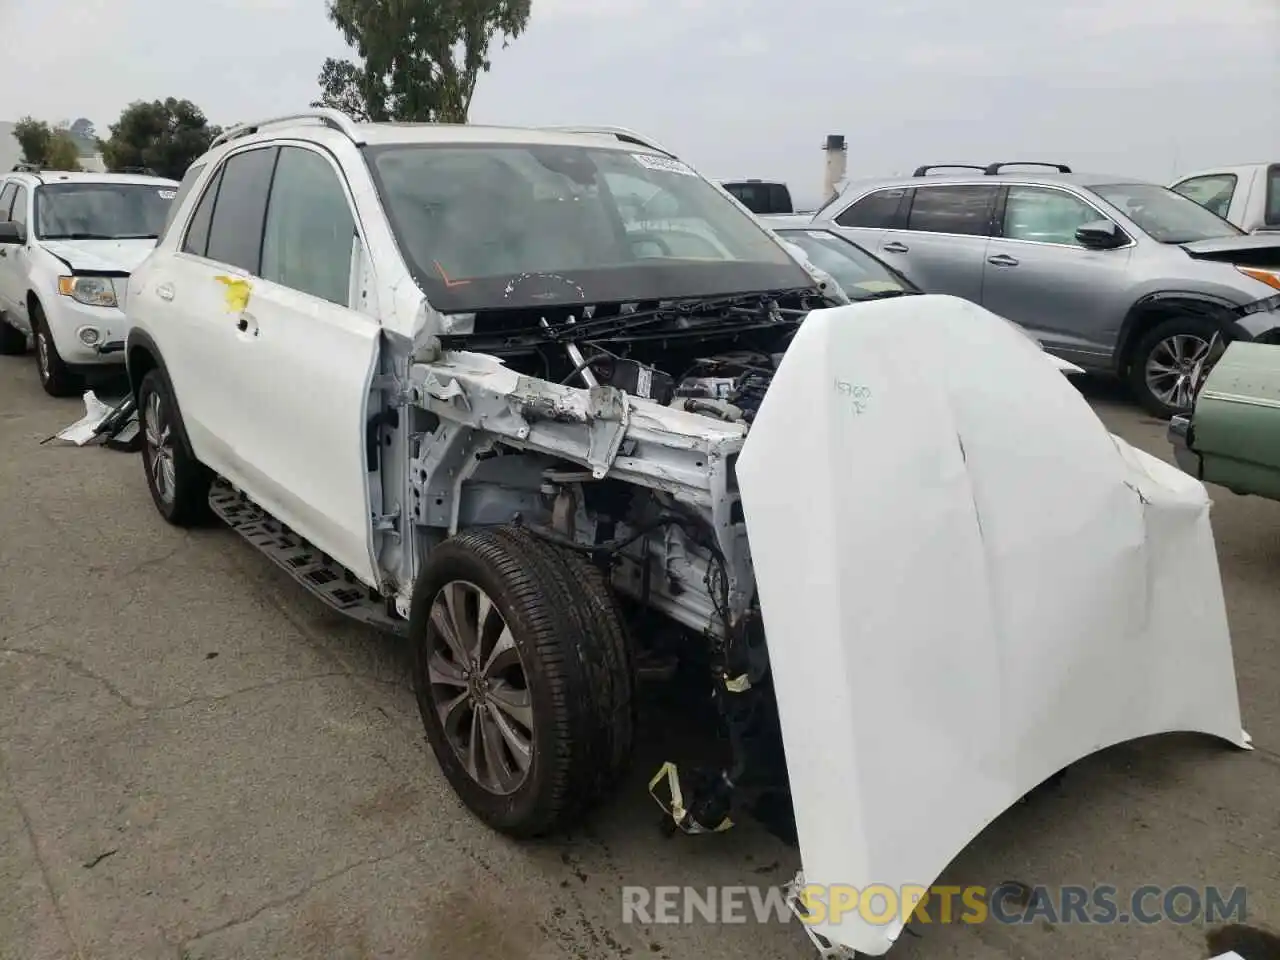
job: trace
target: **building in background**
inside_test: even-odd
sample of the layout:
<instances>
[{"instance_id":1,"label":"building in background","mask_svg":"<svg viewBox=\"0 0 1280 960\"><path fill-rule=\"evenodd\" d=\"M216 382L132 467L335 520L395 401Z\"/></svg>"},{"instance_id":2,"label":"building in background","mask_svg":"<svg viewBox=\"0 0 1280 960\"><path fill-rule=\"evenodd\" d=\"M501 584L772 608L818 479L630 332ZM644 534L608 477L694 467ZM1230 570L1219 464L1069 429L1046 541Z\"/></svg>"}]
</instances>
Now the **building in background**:
<instances>
[{"instance_id":1,"label":"building in background","mask_svg":"<svg viewBox=\"0 0 1280 960\"><path fill-rule=\"evenodd\" d=\"M0 121L0 172L10 171L21 159L21 149L17 141L13 136L14 122Z\"/></svg>"}]
</instances>

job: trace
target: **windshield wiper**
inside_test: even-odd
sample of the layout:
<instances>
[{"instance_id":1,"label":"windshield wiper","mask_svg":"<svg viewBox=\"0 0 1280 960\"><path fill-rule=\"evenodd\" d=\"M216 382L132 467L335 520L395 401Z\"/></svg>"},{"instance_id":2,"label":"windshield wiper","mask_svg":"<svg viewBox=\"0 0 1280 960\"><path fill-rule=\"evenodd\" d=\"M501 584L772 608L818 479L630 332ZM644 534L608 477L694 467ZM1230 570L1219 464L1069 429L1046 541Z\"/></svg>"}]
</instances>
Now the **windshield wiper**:
<instances>
[{"instance_id":1,"label":"windshield wiper","mask_svg":"<svg viewBox=\"0 0 1280 960\"><path fill-rule=\"evenodd\" d=\"M120 239L113 236L82 232L74 233L52 234L46 234L42 235L41 239L48 240L105 240Z\"/></svg>"},{"instance_id":2,"label":"windshield wiper","mask_svg":"<svg viewBox=\"0 0 1280 960\"><path fill-rule=\"evenodd\" d=\"M901 289L872 291L865 295L852 298L855 302L869 301L911 295L918 295L920 291Z\"/></svg>"}]
</instances>

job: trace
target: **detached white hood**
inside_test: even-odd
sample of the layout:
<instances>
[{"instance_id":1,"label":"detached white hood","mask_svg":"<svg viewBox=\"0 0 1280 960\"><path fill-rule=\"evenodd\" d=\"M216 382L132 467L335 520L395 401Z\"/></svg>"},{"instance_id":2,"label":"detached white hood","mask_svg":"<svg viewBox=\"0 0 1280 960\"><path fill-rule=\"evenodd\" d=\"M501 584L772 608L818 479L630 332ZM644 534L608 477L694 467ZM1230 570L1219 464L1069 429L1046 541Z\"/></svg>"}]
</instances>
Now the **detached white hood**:
<instances>
[{"instance_id":1,"label":"detached white hood","mask_svg":"<svg viewBox=\"0 0 1280 960\"><path fill-rule=\"evenodd\" d=\"M138 239L106 240L96 239L92 240L56 240L40 241L40 245L47 251L70 264L73 269L88 272L119 272L132 273L146 258L158 242L153 239Z\"/></svg>"},{"instance_id":2,"label":"detached white hood","mask_svg":"<svg viewBox=\"0 0 1280 960\"><path fill-rule=\"evenodd\" d=\"M1162 731L1201 731L1245 748L1229 634L1205 487L1196 480L1110 435L1075 388L1024 335L982 307L946 296L914 296L810 313L786 354L741 453L738 469L785 743L806 884L926 888L979 832L1027 792L1070 763L1110 745ZM849 909L838 922L815 923L815 932L868 955L883 955L902 931L900 919L876 926Z\"/></svg>"}]
</instances>

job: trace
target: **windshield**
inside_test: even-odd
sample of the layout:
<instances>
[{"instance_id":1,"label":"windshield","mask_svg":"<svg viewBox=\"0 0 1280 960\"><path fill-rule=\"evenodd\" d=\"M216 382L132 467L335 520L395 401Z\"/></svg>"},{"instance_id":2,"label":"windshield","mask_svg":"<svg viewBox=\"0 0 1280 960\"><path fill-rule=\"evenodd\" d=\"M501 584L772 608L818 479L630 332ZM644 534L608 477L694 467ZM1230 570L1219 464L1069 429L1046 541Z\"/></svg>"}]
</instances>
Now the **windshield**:
<instances>
[{"instance_id":1,"label":"windshield","mask_svg":"<svg viewBox=\"0 0 1280 960\"><path fill-rule=\"evenodd\" d=\"M1094 192L1129 217L1134 223L1155 240L1165 243L1176 244L1215 238L1240 235L1244 232L1194 201L1174 191L1158 185L1137 183L1106 185L1092 188Z\"/></svg>"},{"instance_id":2,"label":"windshield","mask_svg":"<svg viewBox=\"0 0 1280 960\"><path fill-rule=\"evenodd\" d=\"M176 188L167 184L147 184L87 182L49 184L38 187L35 194L36 236L48 240L71 239L110 239L157 238L165 222Z\"/></svg>"},{"instance_id":3,"label":"windshield","mask_svg":"<svg viewBox=\"0 0 1280 960\"><path fill-rule=\"evenodd\" d=\"M905 278L871 256L854 244L824 230L785 229L775 231L781 238L799 246L815 266L829 274L852 300L870 299L889 291L915 292L915 288Z\"/></svg>"},{"instance_id":4,"label":"windshield","mask_svg":"<svg viewBox=\"0 0 1280 960\"><path fill-rule=\"evenodd\" d=\"M682 163L663 156L619 149L532 145L400 145L366 148L377 187L403 255L435 308L447 312L540 306L579 301L590 303L657 300L812 287L814 282L775 240L721 192Z\"/></svg>"}]
</instances>

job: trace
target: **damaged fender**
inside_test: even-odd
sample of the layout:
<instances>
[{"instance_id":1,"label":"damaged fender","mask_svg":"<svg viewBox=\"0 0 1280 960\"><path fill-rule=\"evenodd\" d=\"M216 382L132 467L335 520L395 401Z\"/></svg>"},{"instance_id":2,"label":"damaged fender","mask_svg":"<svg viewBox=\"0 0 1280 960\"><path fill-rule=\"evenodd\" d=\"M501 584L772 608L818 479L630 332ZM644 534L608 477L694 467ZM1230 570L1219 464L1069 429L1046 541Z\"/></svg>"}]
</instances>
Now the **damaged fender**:
<instances>
[{"instance_id":1,"label":"damaged fender","mask_svg":"<svg viewBox=\"0 0 1280 960\"><path fill-rule=\"evenodd\" d=\"M1241 722L1230 638L1205 488L1199 481L1111 436L1075 388L1028 339L992 313L958 298L925 295L816 311L804 321L782 363L741 452L738 472L776 689L806 884L927 888L970 841L1012 804L1057 771L1107 746L1161 732L1196 730L1248 748ZM870 956L884 954L902 931L900 917L876 926L851 911L813 931Z\"/></svg>"}]
</instances>

